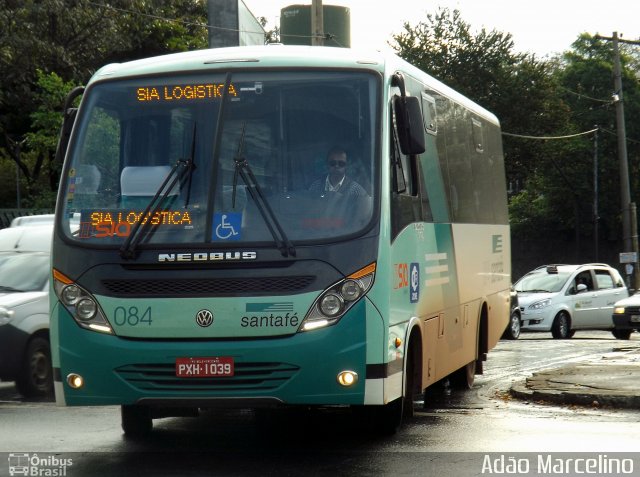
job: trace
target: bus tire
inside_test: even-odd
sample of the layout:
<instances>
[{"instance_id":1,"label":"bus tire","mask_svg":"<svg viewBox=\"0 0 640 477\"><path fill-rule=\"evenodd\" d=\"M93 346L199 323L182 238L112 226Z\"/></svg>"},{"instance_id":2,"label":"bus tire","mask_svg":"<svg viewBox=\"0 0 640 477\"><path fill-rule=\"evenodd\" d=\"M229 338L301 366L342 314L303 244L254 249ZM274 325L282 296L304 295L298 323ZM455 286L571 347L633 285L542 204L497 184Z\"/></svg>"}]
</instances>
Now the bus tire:
<instances>
[{"instance_id":1,"label":"bus tire","mask_svg":"<svg viewBox=\"0 0 640 477\"><path fill-rule=\"evenodd\" d=\"M402 423L402 410L404 398L400 397L382 406L359 406L355 408L357 419L365 421L360 423L364 427L376 434L384 436L389 436L398 432Z\"/></svg>"},{"instance_id":2,"label":"bus tire","mask_svg":"<svg viewBox=\"0 0 640 477\"><path fill-rule=\"evenodd\" d=\"M453 388L463 390L467 390L472 388L475 380L476 363L475 359L469 363L451 374L450 379L450 383Z\"/></svg>"},{"instance_id":3,"label":"bus tire","mask_svg":"<svg viewBox=\"0 0 640 477\"><path fill-rule=\"evenodd\" d=\"M145 437L151 433L153 424L151 410L148 406L130 405L121 405L121 423L125 436L133 438Z\"/></svg>"},{"instance_id":4,"label":"bus tire","mask_svg":"<svg viewBox=\"0 0 640 477\"><path fill-rule=\"evenodd\" d=\"M383 435L391 435L396 433L400 428L404 420L413 417L413 406L415 395L415 372L416 348L410 347L406 355L406 363L404 383L404 391L403 396L383 406L370 406L368 410L372 413L371 420L374 424L376 432Z\"/></svg>"}]
</instances>

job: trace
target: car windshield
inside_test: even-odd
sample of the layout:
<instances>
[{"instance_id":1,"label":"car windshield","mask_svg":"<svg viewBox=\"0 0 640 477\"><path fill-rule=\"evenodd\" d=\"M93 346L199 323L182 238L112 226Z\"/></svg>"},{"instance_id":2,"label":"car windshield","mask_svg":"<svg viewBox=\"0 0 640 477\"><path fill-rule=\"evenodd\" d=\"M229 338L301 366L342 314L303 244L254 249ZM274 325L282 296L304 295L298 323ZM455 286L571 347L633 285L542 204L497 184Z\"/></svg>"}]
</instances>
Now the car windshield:
<instances>
[{"instance_id":1,"label":"car windshield","mask_svg":"<svg viewBox=\"0 0 640 477\"><path fill-rule=\"evenodd\" d=\"M50 271L50 261L48 253L21 253L8 252L4 253L0 253L0 293L15 292L42 291L47 282Z\"/></svg>"},{"instance_id":2,"label":"car windshield","mask_svg":"<svg viewBox=\"0 0 640 477\"><path fill-rule=\"evenodd\" d=\"M274 242L273 228L280 227L288 239L299 244L333 240L365 231L374 217L377 190L374 156L377 148L374 130L378 117L379 78L371 74L356 72L262 72L225 74L189 75L100 82L89 88L85 95L67 161L63 185L64 208L63 223L66 236L89 246L122 245L138 224L147 224L139 244L211 243ZM342 169L342 182L335 192L325 188L328 176L334 168ZM80 229L75 233L72 221L80 219Z\"/></svg>"},{"instance_id":3,"label":"car windshield","mask_svg":"<svg viewBox=\"0 0 640 477\"><path fill-rule=\"evenodd\" d=\"M548 273L545 271L540 272L532 272L522 277L514 286L515 290L518 292L559 292L572 274L569 272Z\"/></svg>"}]
</instances>

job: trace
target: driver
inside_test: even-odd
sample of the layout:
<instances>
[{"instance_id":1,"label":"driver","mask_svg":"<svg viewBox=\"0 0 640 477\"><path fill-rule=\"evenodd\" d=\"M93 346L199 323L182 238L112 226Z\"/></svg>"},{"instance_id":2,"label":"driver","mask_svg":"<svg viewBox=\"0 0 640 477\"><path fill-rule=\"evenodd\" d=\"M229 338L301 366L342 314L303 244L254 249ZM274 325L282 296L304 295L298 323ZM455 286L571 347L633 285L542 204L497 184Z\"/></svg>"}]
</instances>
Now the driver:
<instances>
[{"instance_id":1,"label":"driver","mask_svg":"<svg viewBox=\"0 0 640 477\"><path fill-rule=\"evenodd\" d=\"M309 191L321 193L324 192L339 192L347 196L366 196L368 195L364 188L358 183L347 176L346 172L348 161L346 151L338 147L334 147L329 152L327 156L327 162L328 174L314 181L309 187Z\"/></svg>"}]
</instances>

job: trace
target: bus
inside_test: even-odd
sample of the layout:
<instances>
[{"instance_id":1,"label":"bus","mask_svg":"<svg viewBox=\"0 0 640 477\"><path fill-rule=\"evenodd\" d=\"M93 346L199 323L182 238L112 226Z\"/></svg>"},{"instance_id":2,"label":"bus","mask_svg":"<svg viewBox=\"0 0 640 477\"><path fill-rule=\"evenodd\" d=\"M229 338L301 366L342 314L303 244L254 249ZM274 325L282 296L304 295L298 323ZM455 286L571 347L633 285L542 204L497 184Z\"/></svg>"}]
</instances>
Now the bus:
<instances>
[{"instance_id":1,"label":"bus","mask_svg":"<svg viewBox=\"0 0 640 477\"><path fill-rule=\"evenodd\" d=\"M447 379L455 386L469 388L508 324L510 293L510 241L500 123L494 115L393 54L324 47L269 45L193 51L105 66L68 97L58 154L64 161L57 204L52 253L51 330L56 399L60 406L120 405L124 435L144 435L152 430L153 419L208 408L342 407L365 416L380 432L394 433L413 411L415 398L429 386ZM341 184L332 177L335 168L343 169Z\"/></svg>"}]
</instances>

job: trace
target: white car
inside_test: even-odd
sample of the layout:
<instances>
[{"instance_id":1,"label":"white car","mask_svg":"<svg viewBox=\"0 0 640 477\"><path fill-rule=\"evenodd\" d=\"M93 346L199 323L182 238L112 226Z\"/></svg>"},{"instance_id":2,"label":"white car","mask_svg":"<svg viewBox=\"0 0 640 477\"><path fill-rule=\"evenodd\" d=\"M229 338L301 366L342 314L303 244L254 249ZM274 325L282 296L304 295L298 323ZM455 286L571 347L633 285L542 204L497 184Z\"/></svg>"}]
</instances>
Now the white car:
<instances>
[{"instance_id":1,"label":"white car","mask_svg":"<svg viewBox=\"0 0 640 477\"><path fill-rule=\"evenodd\" d=\"M12 220L10 226L11 227L38 226L43 225L53 225L55 217L55 214L43 214L41 215L30 215L17 217Z\"/></svg>"},{"instance_id":2,"label":"white car","mask_svg":"<svg viewBox=\"0 0 640 477\"><path fill-rule=\"evenodd\" d=\"M542 266L526 274L515 283L514 287L517 292L521 315L521 331L551 331L553 338L572 338L576 330L610 330L616 338L624 339L615 329L612 317L614 304L629 295L628 290L618 271L606 264L586 264L582 265L548 265Z\"/></svg>"},{"instance_id":3,"label":"white car","mask_svg":"<svg viewBox=\"0 0 640 477\"><path fill-rule=\"evenodd\" d=\"M618 339L628 339L633 331L640 331L640 292L621 300L615 303L612 317Z\"/></svg>"},{"instance_id":4,"label":"white car","mask_svg":"<svg viewBox=\"0 0 640 477\"><path fill-rule=\"evenodd\" d=\"M49 340L49 302L50 248L53 226L12 227L0 230L0 379L4 381L15 381L18 392L27 397L48 395L52 393L53 381Z\"/></svg>"}]
</instances>

